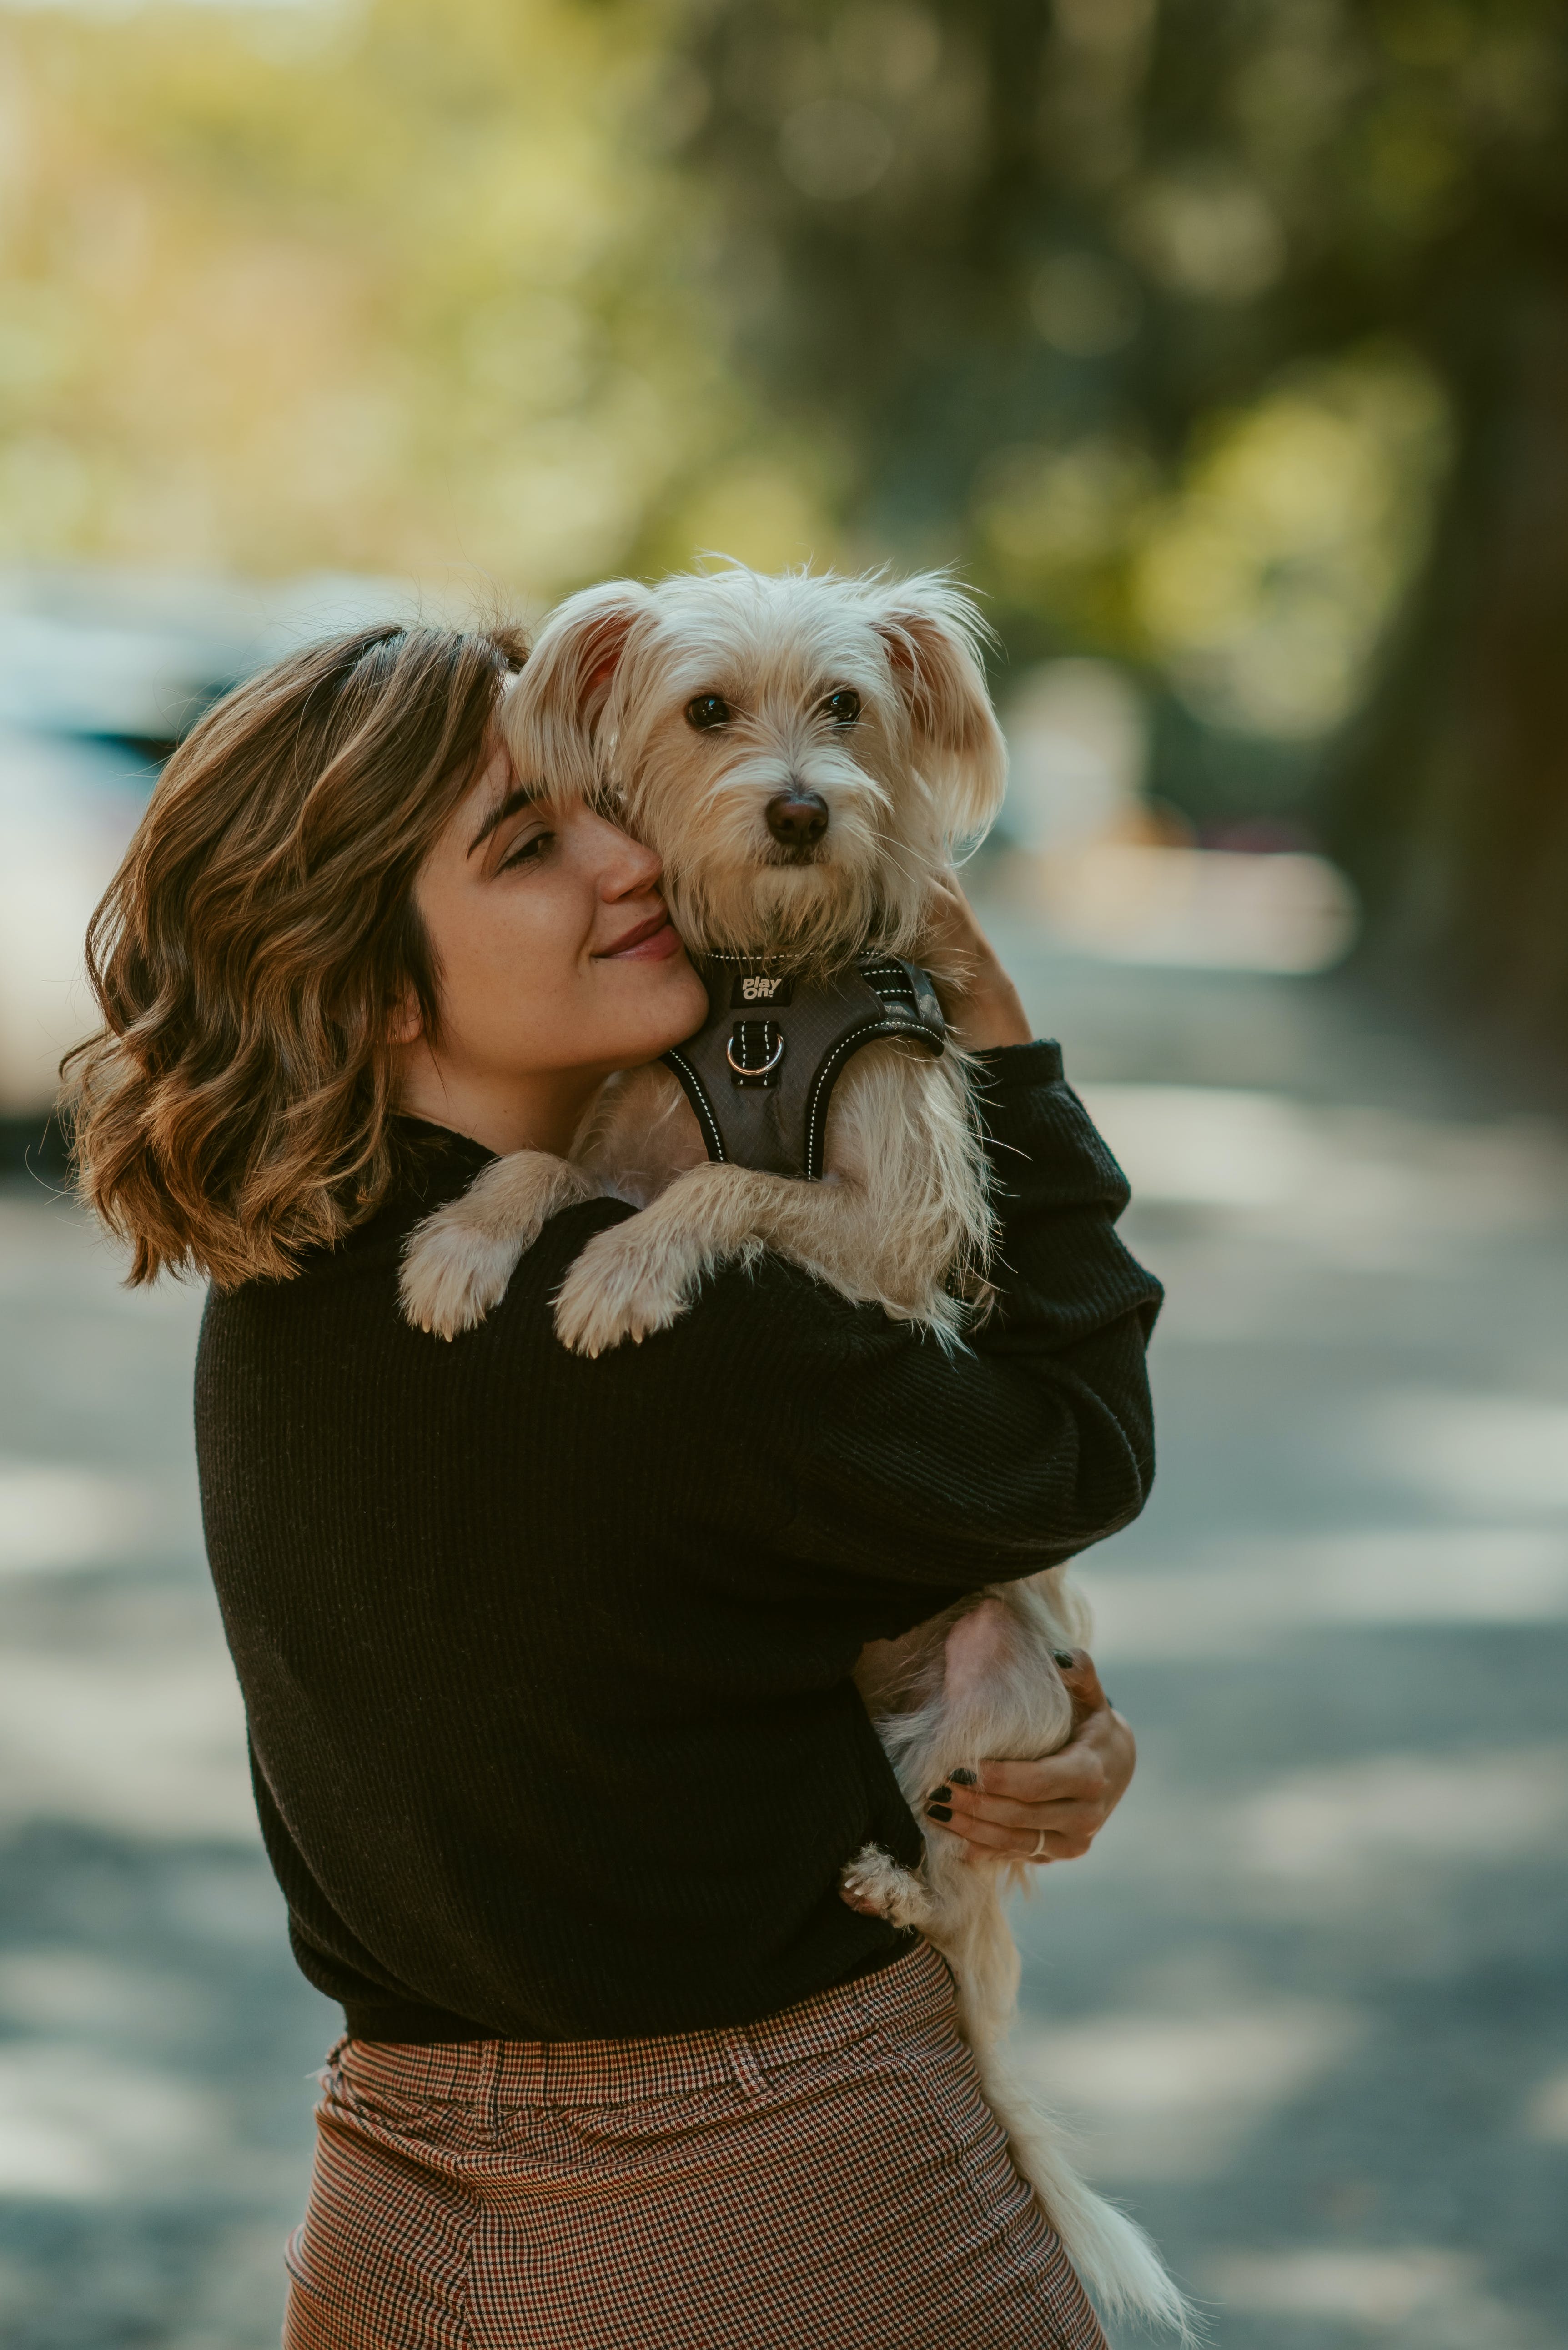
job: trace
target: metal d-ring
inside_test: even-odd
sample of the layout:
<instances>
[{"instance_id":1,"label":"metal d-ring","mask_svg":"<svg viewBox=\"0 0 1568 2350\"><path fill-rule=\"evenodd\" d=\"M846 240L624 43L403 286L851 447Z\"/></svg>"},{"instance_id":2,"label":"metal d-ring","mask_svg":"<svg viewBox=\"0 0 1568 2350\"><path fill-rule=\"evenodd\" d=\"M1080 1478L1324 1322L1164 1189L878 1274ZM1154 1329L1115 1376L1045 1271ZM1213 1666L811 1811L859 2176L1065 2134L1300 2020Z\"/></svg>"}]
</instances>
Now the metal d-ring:
<instances>
[{"instance_id":1,"label":"metal d-ring","mask_svg":"<svg viewBox=\"0 0 1568 2350\"><path fill-rule=\"evenodd\" d=\"M780 1065L784 1055L785 1040L782 1033L770 1058L759 1065L750 1065L735 1059L734 1049L735 1039L733 1034L726 1044L726 1058L731 1068L739 1076L761 1076L768 1075Z\"/></svg>"}]
</instances>

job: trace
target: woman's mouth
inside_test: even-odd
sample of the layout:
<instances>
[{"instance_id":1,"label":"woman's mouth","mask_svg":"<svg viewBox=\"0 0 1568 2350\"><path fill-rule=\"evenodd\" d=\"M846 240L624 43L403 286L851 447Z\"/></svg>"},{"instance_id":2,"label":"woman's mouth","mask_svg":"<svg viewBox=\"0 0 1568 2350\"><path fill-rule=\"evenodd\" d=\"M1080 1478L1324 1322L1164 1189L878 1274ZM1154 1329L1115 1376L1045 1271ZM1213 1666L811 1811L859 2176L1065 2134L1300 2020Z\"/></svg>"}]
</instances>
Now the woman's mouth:
<instances>
[{"instance_id":1,"label":"woman's mouth","mask_svg":"<svg viewBox=\"0 0 1568 2350\"><path fill-rule=\"evenodd\" d=\"M662 908L627 931L614 946L599 951L597 960L663 960L680 951L681 943L666 910Z\"/></svg>"}]
</instances>

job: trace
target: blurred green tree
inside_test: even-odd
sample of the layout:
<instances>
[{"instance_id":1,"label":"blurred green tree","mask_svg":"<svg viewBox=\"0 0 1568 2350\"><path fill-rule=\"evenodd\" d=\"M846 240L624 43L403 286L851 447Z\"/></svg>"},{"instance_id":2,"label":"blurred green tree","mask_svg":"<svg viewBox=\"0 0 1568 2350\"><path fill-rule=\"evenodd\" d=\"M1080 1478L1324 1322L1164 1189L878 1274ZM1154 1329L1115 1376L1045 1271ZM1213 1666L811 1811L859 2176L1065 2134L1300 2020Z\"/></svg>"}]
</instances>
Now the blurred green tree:
<instances>
[{"instance_id":1,"label":"blurred green tree","mask_svg":"<svg viewBox=\"0 0 1568 2350\"><path fill-rule=\"evenodd\" d=\"M1158 700L1158 785L1213 825L1306 795L1359 881L1389 957L1561 1043L1568 1032L1568 782L1562 633L1568 618L1568 0L440 0L281 7L15 8L0 16L0 558L128 560L275 573L323 567L495 581L541 600L614 567L655 567L713 547L753 559L957 560L986 588L1011 656L1086 650L1137 663Z\"/></svg>"},{"instance_id":2,"label":"blurred green tree","mask_svg":"<svg viewBox=\"0 0 1568 2350\"><path fill-rule=\"evenodd\" d=\"M830 450L851 545L913 558L960 556L990 588L1012 650L1064 644L1116 651L1158 666L1260 789L1267 757L1314 783L1323 820L1369 904L1373 941L1395 963L1562 1046L1568 1037L1568 9L1562 0L713 0L695 15L688 51L714 96L691 153L721 197L727 234L718 278L736 362L798 439Z\"/></svg>"},{"instance_id":3,"label":"blurred green tree","mask_svg":"<svg viewBox=\"0 0 1568 2350\"><path fill-rule=\"evenodd\" d=\"M629 557L688 473L747 429L747 411L715 359L697 272L701 223L669 151L690 107L664 7L640 0L375 0L365 7L293 6L21 10L0 14L0 559L84 558L275 574L321 567L413 574L436 591L486 577L542 600Z\"/></svg>"}]
</instances>

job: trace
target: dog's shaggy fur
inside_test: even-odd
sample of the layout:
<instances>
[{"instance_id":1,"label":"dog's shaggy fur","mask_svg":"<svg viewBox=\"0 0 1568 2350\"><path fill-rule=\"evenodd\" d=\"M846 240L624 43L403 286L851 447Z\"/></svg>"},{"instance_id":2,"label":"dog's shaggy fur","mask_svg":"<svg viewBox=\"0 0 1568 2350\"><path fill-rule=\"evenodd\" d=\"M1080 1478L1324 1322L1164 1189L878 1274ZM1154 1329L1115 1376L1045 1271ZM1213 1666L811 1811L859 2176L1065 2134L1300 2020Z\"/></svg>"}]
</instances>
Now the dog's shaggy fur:
<instances>
[{"instance_id":1,"label":"dog's shaggy fur","mask_svg":"<svg viewBox=\"0 0 1568 2350\"><path fill-rule=\"evenodd\" d=\"M799 973L840 968L863 951L918 951L934 883L997 813L1006 759L977 654L974 608L940 576L898 584L795 575L769 578L738 567L645 586L619 581L575 597L547 621L504 715L518 773L591 795L660 853L670 914L692 950L782 958ZM414 1234L402 1274L405 1311L421 1326L449 1337L481 1319L547 1218L576 1199L608 1192L642 1211L587 1243L559 1291L555 1323L564 1343L588 1357L670 1326L715 1269L774 1250L852 1299L874 1303L952 1347L982 1299L992 1230L985 1157L961 1054L932 1060L897 1042L877 1042L851 1059L832 1095L821 1183L710 1162L678 1080L660 1066L610 1082L567 1160L529 1151L499 1161ZM1020 1962L1002 1908L1004 1870L936 1832L919 1876L870 1847L846 1869L846 1893L928 1936L955 1968L965 2028L1017 2152L1075 2262L1105 2306L1184 2324L1182 2303L1140 2231L1076 2178L1054 2126L1006 2089L999 2050L1014 2006ZM861 1689L918 1816L931 1785L967 1759L1040 1756L1066 1741L1074 1713L1051 1652L1084 1635L1083 1607L1055 1571L972 1601L862 1659ZM826 808L826 828L811 843L781 843L768 828L768 802L805 790ZM687 713L708 695L726 705L726 720L700 728Z\"/></svg>"},{"instance_id":2,"label":"dog's shaggy fur","mask_svg":"<svg viewBox=\"0 0 1568 2350\"><path fill-rule=\"evenodd\" d=\"M617 582L574 598L548 620L504 712L518 772L600 799L662 856L666 901L689 948L780 955L800 972L841 966L864 947L911 952L951 843L990 825L1005 785L1005 753L973 648L973 608L940 578L896 587L793 575L769 578L738 568L644 586ZM895 1042L857 1054L832 1093L820 1185L707 1161L699 1129L671 1074L659 1066L611 1082L567 1162L529 1152L504 1160L421 1235L404 1279L411 1318L447 1336L481 1317L545 1220L572 1199L608 1191L648 1211L589 1243L560 1293L556 1325L565 1343L587 1355L669 1325L715 1268L770 1247L843 1292L953 1341L964 1324L963 1286L978 1286L992 1233L984 1159L959 1054L932 1062ZM791 787L816 793L829 817L822 840L804 851L782 847L767 829L767 803ZM730 724L698 732L685 712L702 692L719 693L736 713ZM845 726L824 711L828 695L846 689L859 695L859 718Z\"/></svg>"}]
</instances>

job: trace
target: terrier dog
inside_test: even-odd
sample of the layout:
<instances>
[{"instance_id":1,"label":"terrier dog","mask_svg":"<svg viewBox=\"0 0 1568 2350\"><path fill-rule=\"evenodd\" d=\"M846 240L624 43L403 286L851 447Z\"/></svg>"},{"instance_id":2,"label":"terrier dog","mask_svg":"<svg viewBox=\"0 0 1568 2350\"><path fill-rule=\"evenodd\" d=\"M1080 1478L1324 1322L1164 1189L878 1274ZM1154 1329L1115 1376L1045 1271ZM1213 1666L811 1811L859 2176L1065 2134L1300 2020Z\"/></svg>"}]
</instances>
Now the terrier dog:
<instances>
[{"instance_id":1,"label":"terrier dog","mask_svg":"<svg viewBox=\"0 0 1568 2350\"><path fill-rule=\"evenodd\" d=\"M411 1236L401 1277L408 1318L447 1338L482 1320L547 1218L583 1197L612 1194L642 1211L589 1240L565 1280L554 1310L560 1339L587 1357L676 1322L714 1271L772 1249L852 1300L872 1303L950 1349L988 1305L989 1171L963 1055L942 1042L936 1003L909 963L956 847L989 828L1005 788L1005 752L977 654L981 629L973 605L940 575L898 584L795 574L766 577L739 567L647 586L618 581L572 598L547 620L502 717L518 772L590 796L659 853L670 915L707 980L719 1035L733 1006L766 1014L794 989L830 994L846 971L881 992L831 1085L822 1073L798 1171L784 1174L711 1155L717 1134L688 1055L609 1081L567 1159L526 1150L499 1160ZM1054 2126L1008 2092L999 2051L1015 2004L1020 1960L1002 1911L1003 1869L935 1829L919 1874L868 1846L844 1871L845 1897L924 1933L954 1968L961 2022L1020 2162L1076 2265L1104 2306L1186 2325L1184 2305L1146 2237L1075 2177ZM1071 1735L1074 1707L1054 1659L1086 1635L1085 1609L1058 1568L965 1602L898 1641L867 1648L857 1679L913 1810L955 1766L1051 1752ZM736 1087L765 1085L789 1042L782 1014L732 1023L726 1057Z\"/></svg>"}]
</instances>

